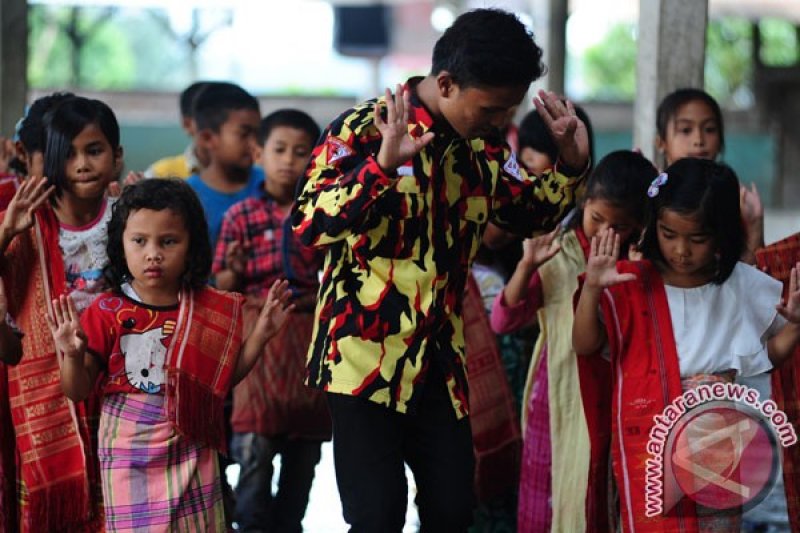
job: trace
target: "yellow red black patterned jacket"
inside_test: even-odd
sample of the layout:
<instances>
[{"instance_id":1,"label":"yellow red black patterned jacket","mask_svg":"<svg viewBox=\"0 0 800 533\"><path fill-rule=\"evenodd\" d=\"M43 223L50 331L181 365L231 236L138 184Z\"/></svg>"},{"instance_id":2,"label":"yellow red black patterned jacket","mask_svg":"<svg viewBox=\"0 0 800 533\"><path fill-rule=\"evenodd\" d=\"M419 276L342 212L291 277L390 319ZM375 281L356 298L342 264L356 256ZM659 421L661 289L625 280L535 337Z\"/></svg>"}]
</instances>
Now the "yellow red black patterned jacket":
<instances>
[{"instance_id":1,"label":"yellow red black patterned jacket","mask_svg":"<svg viewBox=\"0 0 800 533\"><path fill-rule=\"evenodd\" d=\"M459 139L446 124L436 124L412 90L408 132L416 138L431 130L437 133L433 141L393 175L387 175L376 162L381 140L372 118L374 99L341 114L327 129L315 149L292 215L294 230L304 244L328 248L316 311L316 322L308 355L307 384L331 392L359 396L404 413L415 403L429 364L436 362L444 370L456 414L460 417L468 413L464 339L461 310L468 270L477 251L488 220L524 236L553 228L574 204L576 190L583 178L566 176L554 171L539 177L527 177L503 140Z\"/></svg>"}]
</instances>

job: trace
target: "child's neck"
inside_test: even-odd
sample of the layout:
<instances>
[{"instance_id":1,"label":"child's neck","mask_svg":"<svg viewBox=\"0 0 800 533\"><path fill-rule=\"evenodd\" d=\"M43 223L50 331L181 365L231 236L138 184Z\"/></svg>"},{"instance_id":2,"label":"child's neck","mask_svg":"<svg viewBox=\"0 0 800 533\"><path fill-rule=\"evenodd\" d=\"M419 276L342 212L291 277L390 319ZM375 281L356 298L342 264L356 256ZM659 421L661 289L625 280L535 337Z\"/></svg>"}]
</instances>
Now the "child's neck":
<instances>
[{"instance_id":1,"label":"child's neck","mask_svg":"<svg viewBox=\"0 0 800 533\"><path fill-rule=\"evenodd\" d=\"M140 283L134 278L130 283L135 293L144 304L156 307L164 307L176 305L179 301L179 289L172 290L165 288L149 288Z\"/></svg>"},{"instance_id":2,"label":"child's neck","mask_svg":"<svg viewBox=\"0 0 800 533\"><path fill-rule=\"evenodd\" d=\"M714 273L713 266L698 272L690 273L684 273L676 272L660 262L655 263L661 274L664 284L670 286L680 288L696 288L710 283L714 278Z\"/></svg>"},{"instance_id":3,"label":"child's neck","mask_svg":"<svg viewBox=\"0 0 800 533\"><path fill-rule=\"evenodd\" d=\"M290 186L282 186L279 184L271 183L268 178L264 183L264 191L276 202L278 206L285 210L292 206L294 199L294 187Z\"/></svg>"},{"instance_id":4,"label":"child's neck","mask_svg":"<svg viewBox=\"0 0 800 533\"><path fill-rule=\"evenodd\" d=\"M224 168L213 161L210 165L201 171L200 176L201 180L208 186L218 192L225 193L235 193L241 191L247 186L250 175L250 169L244 170L240 169Z\"/></svg>"},{"instance_id":5,"label":"child's neck","mask_svg":"<svg viewBox=\"0 0 800 533\"><path fill-rule=\"evenodd\" d=\"M75 197L66 192L62 196L56 203L54 209L56 216L60 223L71 226L80 227L85 226L97 219L106 201L105 195L98 198L84 199Z\"/></svg>"}]
</instances>

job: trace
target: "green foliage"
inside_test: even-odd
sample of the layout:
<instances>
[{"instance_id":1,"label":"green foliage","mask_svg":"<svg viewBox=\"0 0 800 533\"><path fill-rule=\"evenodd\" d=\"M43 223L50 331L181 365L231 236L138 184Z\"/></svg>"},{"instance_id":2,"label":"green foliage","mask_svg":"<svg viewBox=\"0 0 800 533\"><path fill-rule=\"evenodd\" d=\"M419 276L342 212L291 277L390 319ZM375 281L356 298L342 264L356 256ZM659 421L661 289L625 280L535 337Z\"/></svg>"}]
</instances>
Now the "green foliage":
<instances>
[{"instance_id":1,"label":"green foliage","mask_svg":"<svg viewBox=\"0 0 800 533\"><path fill-rule=\"evenodd\" d=\"M636 53L635 26L631 24L618 24L613 27L601 42L587 49L581 61L584 80L592 99L615 101L621 101L632 100L635 94L636 86Z\"/></svg>"},{"instance_id":2,"label":"green foliage","mask_svg":"<svg viewBox=\"0 0 800 533\"><path fill-rule=\"evenodd\" d=\"M68 88L119 89L144 88L177 89L185 85L189 77L179 45L145 10L116 10L112 13L106 9L93 7L69 7L40 4L31 4L29 10L29 54L28 79L33 88ZM85 41L78 51L77 61L79 72L74 72L74 47L66 32L72 16L77 17L78 34L85 36Z\"/></svg>"},{"instance_id":3,"label":"green foliage","mask_svg":"<svg viewBox=\"0 0 800 533\"><path fill-rule=\"evenodd\" d=\"M762 42L761 53L761 59L764 64L772 66L787 66L795 64L800 60L800 44L798 40L798 32L793 24L789 21L777 19L764 19L759 22Z\"/></svg>"},{"instance_id":4,"label":"green foliage","mask_svg":"<svg viewBox=\"0 0 800 533\"><path fill-rule=\"evenodd\" d=\"M706 90L724 106L736 106L736 104L747 104L751 96L752 74L752 25L747 19L726 18L712 21L708 24L706 39L706 59L704 73Z\"/></svg>"},{"instance_id":5,"label":"green foliage","mask_svg":"<svg viewBox=\"0 0 800 533\"><path fill-rule=\"evenodd\" d=\"M752 57L753 38L751 22L745 19L725 18L710 21L707 30L707 42L705 72L706 89L725 106L744 107L751 103L753 78ZM636 42L634 24L621 23L614 26L600 43L587 49L582 56L574 59L578 64L577 68L568 68L570 74L581 76L589 99L608 100L633 100L636 88ZM762 60L769 65L794 65L800 56L797 32L790 22L778 20L762 20L759 26L762 36Z\"/></svg>"}]
</instances>

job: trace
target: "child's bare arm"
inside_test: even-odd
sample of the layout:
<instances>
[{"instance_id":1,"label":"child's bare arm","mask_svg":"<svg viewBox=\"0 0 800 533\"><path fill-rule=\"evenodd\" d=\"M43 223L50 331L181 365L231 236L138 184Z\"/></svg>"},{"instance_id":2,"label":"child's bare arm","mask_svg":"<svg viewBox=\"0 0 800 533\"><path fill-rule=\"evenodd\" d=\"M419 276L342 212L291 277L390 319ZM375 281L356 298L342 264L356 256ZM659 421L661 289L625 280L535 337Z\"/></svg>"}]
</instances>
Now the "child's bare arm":
<instances>
[{"instance_id":1,"label":"child's bare arm","mask_svg":"<svg viewBox=\"0 0 800 533\"><path fill-rule=\"evenodd\" d=\"M505 302L508 306L515 306L526 298L531 277L538 268L554 256L560 249L560 245L556 239L561 228L558 227L550 233L534 238L526 239L523 243L523 256L517 265L514 272L503 290L503 295Z\"/></svg>"},{"instance_id":2,"label":"child's bare arm","mask_svg":"<svg viewBox=\"0 0 800 533\"><path fill-rule=\"evenodd\" d=\"M587 263L586 277L575 313L572 335L573 347L577 354L591 354L600 349L605 341L605 333L598 316L598 309L602 291L607 287L636 279L634 274L618 274L616 267L616 263L619 253L620 241L619 237L612 229L592 238L589 259Z\"/></svg>"},{"instance_id":3,"label":"child's bare arm","mask_svg":"<svg viewBox=\"0 0 800 533\"><path fill-rule=\"evenodd\" d=\"M745 227L746 233L746 248L740 260L754 266L756 263L755 251L764 246L764 211L760 196L754 182L749 189L743 185L740 186L740 206Z\"/></svg>"},{"instance_id":4,"label":"child's bare arm","mask_svg":"<svg viewBox=\"0 0 800 533\"><path fill-rule=\"evenodd\" d=\"M263 353L266 344L284 325L289 315L294 309L294 304L288 304L291 294L288 288L288 280L274 282L267 296L254 328L245 341L238 359L233 379L233 386L246 376Z\"/></svg>"},{"instance_id":5,"label":"child's bare arm","mask_svg":"<svg viewBox=\"0 0 800 533\"><path fill-rule=\"evenodd\" d=\"M778 311L788 322L778 333L767 342L769 359L775 367L779 366L792 355L800 340L800 261L790 272L790 287L786 300L777 306Z\"/></svg>"},{"instance_id":6,"label":"child's bare arm","mask_svg":"<svg viewBox=\"0 0 800 533\"><path fill-rule=\"evenodd\" d=\"M62 390L67 397L74 401L84 400L92 392L99 370L97 362L87 351L87 338L80 324L77 310L71 298L63 295L58 299L53 300L54 317L47 316L47 321L56 346L57 356L63 355L63 360L61 366L61 380Z\"/></svg>"}]
</instances>

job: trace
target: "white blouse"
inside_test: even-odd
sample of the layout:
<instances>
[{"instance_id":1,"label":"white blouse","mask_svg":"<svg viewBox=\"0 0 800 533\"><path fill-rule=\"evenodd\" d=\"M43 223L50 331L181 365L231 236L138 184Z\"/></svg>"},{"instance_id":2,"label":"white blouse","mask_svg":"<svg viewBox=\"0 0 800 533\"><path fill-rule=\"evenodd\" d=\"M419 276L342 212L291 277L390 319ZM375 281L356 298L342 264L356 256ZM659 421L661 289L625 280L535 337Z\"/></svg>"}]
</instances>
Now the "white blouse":
<instances>
[{"instance_id":1,"label":"white blouse","mask_svg":"<svg viewBox=\"0 0 800 533\"><path fill-rule=\"evenodd\" d=\"M777 313L776 306L781 300L782 283L753 267L739 262L728 279L721 285L710 283L699 287L683 288L665 285L682 378L701 373L711 373L734 369L740 377L753 376L770 370L772 365L768 357L767 342L787 321Z\"/></svg>"}]
</instances>

